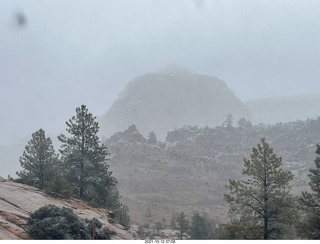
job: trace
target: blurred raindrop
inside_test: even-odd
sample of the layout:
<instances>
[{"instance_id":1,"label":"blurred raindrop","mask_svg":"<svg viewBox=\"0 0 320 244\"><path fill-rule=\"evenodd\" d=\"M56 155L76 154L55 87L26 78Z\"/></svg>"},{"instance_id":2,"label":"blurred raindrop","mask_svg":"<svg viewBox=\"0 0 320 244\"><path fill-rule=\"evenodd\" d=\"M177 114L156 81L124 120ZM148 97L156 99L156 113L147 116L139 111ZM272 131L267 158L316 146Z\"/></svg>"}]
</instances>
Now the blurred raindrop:
<instances>
[{"instance_id":1,"label":"blurred raindrop","mask_svg":"<svg viewBox=\"0 0 320 244\"><path fill-rule=\"evenodd\" d=\"M16 27L20 29L24 29L27 25L27 19L24 13L20 12L17 12L15 15L15 21Z\"/></svg>"}]
</instances>

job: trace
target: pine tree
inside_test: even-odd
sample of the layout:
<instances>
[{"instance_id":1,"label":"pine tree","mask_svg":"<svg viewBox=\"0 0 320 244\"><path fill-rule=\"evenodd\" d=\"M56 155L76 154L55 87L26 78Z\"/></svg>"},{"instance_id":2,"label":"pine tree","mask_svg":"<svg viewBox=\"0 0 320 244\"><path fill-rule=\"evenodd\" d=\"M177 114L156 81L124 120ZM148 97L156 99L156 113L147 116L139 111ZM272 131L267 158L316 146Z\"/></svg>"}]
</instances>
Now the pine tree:
<instances>
[{"instance_id":1,"label":"pine tree","mask_svg":"<svg viewBox=\"0 0 320 244\"><path fill-rule=\"evenodd\" d=\"M189 222L186 217L186 215L182 210L177 217L176 219L177 227L179 232L178 233L179 239L182 240L185 233L188 231L189 227Z\"/></svg>"},{"instance_id":2,"label":"pine tree","mask_svg":"<svg viewBox=\"0 0 320 244\"><path fill-rule=\"evenodd\" d=\"M190 239L195 240L201 240L210 239L214 239L215 226L214 225L213 221L208 218L205 213L201 215L200 214L196 212L193 216L192 219L189 233L190 237Z\"/></svg>"},{"instance_id":3,"label":"pine tree","mask_svg":"<svg viewBox=\"0 0 320 244\"><path fill-rule=\"evenodd\" d=\"M230 191L230 194L225 194L225 198L230 205L230 212L233 216L230 226L235 226L236 223L237 228L229 228L229 230L235 229L242 235L238 236L233 233L229 233L237 238L256 239L266 239L287 238L282 231L291 224L294 210L294 203L293 199L289 193L290 188L289 183L293 178L291 171L282 171L282 159L274 154L272 148L266 143L265 138L261 140L262 145L258 144L258 148L253 148L253 152L251 155L251 160L244 159L244 165L243 174L248 177L244 180L236 181L231 179L227 187Z\"/></svg>"},{"instance_id":4,"label":"pine tree","mask_svg":"<svg viewBox=\"0 0 320 244\"><path fill-rule=\"evenodd\" d=\"M112 172L108 170L109 167L107 163L109 153L107 147L101 143L98 137L99 126L92 114L88 112L88 110L84 104L80 107L76 108L76 115L66 122L67 127L66 131L70 134L70 138L62 134L58 138L63 144L60 151L65 166L64 170L67 178L74 190L74 196L83 200L92 201L93 199L98 202L100 206L104 206L107 200L106 197L108 190L116 185L116 179L112 176Z\"/></svg>"},{"instance_id":5,"label":"pine tree","mask_svg":"<svg viewBox=\"0 0 320 244\"><path fill-rule=\"evenodd\" d=\"M19 160L23 170L15 173L20 177L16 180L19 182L30 185L36 187L40 189L44 189L48 185L51 180L53 173L54 165L58 159L53 147L51 139L46 137L44 129L40 129L32 134L32 138L25 147L23 154Z\"/></svg>"},{"instance_id":6,"label":"pine tree","mask_svg":"<svg viewBox=\"0 0 320 244\"><path fill-rule=\"evenodd\" d=\"M172 211L172 216L170 222L170 228L172 229L176 229L177 228L176 224L178 215L178 213L174 211L173 213Z\"/></svg>"},{"instance_id":7,"label":"pine tree","mask_svg":"<svg viewBox=\"0 0 320 244\"><path fill-rule=\"evenodd\" d=\"M233 126L233 118L232 114L227 114L225 119L223 123L223 127L230 128L234 127Z\"/></svg>"},{"instance_id":8,"label":"pine tree","mask_svg":"<svg viewBox=\"0 0 320 244\"><path fill-rule=\"evenodd\" d=\"M316 168L309 169L310 174L308 175L310 179L309 183L312 193L306 192L302 192L302 196L300 200L306 213L306 215L299 227L301 233L303 237L310 239L320 239L320 158L319 156L314 160ZM320 155L320 145L317 146L316 154Z\"/></svg>"},{"instance_id":9,"label":"pine tree","mask_svg":"<svg viewBox=\"0 0 320 244\"><path fill-rule=\"evenodd\" d=\"M116 186L117 182L109 168L107 162L109 154L107 147L101 143L98 136L99 128L98 122L95 121L96 118L90 113L84 104L80 107L76 108L76 115L66 122L67 128L67 132L71 135L68 137L62 134L57 138L63 143L60 150L62 157L63 165L62 174L68 181L73 191L73 196L86 201L91 205L95 207L103 207L115 212L116 216L116 220L126 228L130 228L130 218L128 214L128 208L120 202L120 196Z\"/></svg>"},{"instance_id":10,"label":"pine tree","mask_svg":"<svg viewBox=\"0 0 320 244\"><path fill-rule=\"evenodd\" d=\"M237 123L238 127L240 128L249 129L247 128L252 128L252 123L244 118L241 118Z\"/></svg>"},{"instance_id":11,"label":"pine tree","mask_svg":"<svg viewBox=\"0 0 320 244\"><path fill-rule=\"evenodd\" d=\"M162 224L160 223L162 222L156 222L153 228L155 231L156 229L156 235L159 236L160 236L160 230L164 229L163 228Z\"/></svg>"}]
</instances>

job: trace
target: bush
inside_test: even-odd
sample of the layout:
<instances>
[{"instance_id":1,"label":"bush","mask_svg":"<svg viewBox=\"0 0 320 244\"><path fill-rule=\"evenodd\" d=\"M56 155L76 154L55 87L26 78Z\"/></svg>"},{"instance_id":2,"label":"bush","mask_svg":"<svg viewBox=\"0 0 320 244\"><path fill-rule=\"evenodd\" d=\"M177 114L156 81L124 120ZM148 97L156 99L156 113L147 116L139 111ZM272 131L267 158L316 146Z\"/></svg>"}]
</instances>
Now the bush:
<instances>
[{"instance_id":1,"label":"bush","mask_svg":"<svg viewBox=\"0 0 320 244\"><path fill-rule=\"evenodd\" d=\"M121 203L120 207L114 211L115 213L115 220L120 224L127 230L130 229L130 224L131 220L128 214L129 211L127 206Z\"/></svg>"},{"instance_id":2,"label":"bush","mask_svg":"<svg viewBox=\"0 0 320 244\"><path fill-rule=\"evenodd\" d=\"M95 239L110 239L109 231L105 228L101 229L102 225L97 219L88 220L88 219L80 220L72 211L72 210L64 207L62 208L52 205L47 205L42 207L30 215L28 222L28 227L27 232L31 239L35 239L46 240L50 239L61 240L69 239L80 240L93 239L92 235L93 231L93 226L95 226Z\"/></svg>"},{"instance_id":3,"label":"bush","mask_svg":"<svg viewBox=\"0 0 320 244\"><path fill-rule=\"evenodd\" d=\"M90 220L88 219L84 219L83 222L86 229L90 234L91 239L93 239L93 227L95 227L94 235L94 239L99 240L111 239L110 238L110 232L106 227L102 228L102 223L98 220L95 218L94 218Z\"/></svg>"}]
</instances>

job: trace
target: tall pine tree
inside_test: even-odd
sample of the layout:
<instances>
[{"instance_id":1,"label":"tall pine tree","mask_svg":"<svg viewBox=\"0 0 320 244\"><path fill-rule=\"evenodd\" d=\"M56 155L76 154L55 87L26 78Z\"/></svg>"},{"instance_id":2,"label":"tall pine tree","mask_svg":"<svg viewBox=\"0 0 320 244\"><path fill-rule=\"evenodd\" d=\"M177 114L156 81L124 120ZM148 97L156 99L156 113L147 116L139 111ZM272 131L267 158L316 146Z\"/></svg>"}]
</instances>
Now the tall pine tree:
<instances>
[{"instance_id":1,"label":"tall pine tree","mask_svg":"<svg viewBox=\"0 0 320 244\"><path fill-rule=\"evenodd\" d=\"M45 136L45 132L42 128L32 134L32 138L26 146L22 156L20 158L20 163L23 169L19 172L16 172L19 178L16 180L19 182L30 185L36 187L40 189L44 189L48 185L51 180L53 176L53 169L57 159L57 155L56 155L50 138Z\"/></svg>"},{"instance_id":2,"label":"tall pine tree","mask_svg":"<svg viewBox=\"0 0 320 244\"><path fill-rule=\"evenodd\" d=\"M302 196L300 199L301 202L305 211L306 215L301 222L299 226L300 231L302 235L302 237L310 239L320 239L320 158L319 156L314 160L316 168L309 169L310 174L308 175L310 179L309 184L312 192L302 192ZM320 145L317 146L316 154L320 155Z\"/></svg>"},{"instance_id":3,"label":"tall pine tree","mask_svg":"<svg viewBox=\"0 0 320 244\"><path fill-rule=\"evenodd\" d=\"M229 233L231 237L238 239L270 239L289 238L284 235L283 230L291 224L294 208L294 203L293 199L289 193L290 188L289 183L293 178L292 172L282 170L282 159L274 154L272 148L266 143L265 139L261 139L261 144L258 144L257 148L253 148L253 152L251 155L251 160L244 159L244 165L243 174L247 177L241 181L230 180L228 187L231 194L225 194L225 198L230 205L230 212L233 216L233 218L228 230L237 230L237 233Z\"/></svg>"},{"instance_id":4,"label":"tall pine tree","mask_svg":"<svg viewBox=\"0 0 320 244\"><path fill-rule=\"evenodd\" d=\"M109 153L107 147L101 143L98 137L99 125L95 120L96 118L89 112L85 105L81 105L83 106L76 108L76 115L66 122L67 128L67 132L71 135L68 137L62 134L57 138L63 143L60 150L65 167L64 171L68 180L74 189L74 196L87 201L94 201L100 206L105 206L107 201L108 201L107 196L111 188L115 187L116 183L116 179L112 176L112 172L108 170L109 167L107 163Z\"/></svg>"},{"instance_id":5,"label":"tall pine tree","mask_svg":"<svg viewBox=\"0 0 320 244\"><path fill-rule=\"evenodd\" d=\"M180 240L182 240L185 233L187 233L187 232L189 228L189 220L188 222L187 217L186 215L182 210L177 217L176 220L176 221L178 232L178 236Z\"/></svg>"}]
</instances>

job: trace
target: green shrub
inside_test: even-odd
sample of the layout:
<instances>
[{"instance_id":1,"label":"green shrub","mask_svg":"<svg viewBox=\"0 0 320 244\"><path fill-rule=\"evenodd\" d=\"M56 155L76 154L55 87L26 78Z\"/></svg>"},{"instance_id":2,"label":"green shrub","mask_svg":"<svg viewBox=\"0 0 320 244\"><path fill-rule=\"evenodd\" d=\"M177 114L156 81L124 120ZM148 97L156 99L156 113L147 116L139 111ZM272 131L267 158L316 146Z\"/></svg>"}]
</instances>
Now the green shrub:
<instances>
[{"instance_id":1,"label":"green shrub","mask_svg":"<svg viewBox=\"0 0 320 244\"><path fill-rule=\"evenodd\" d=\"M64 207L62 208L52 205L47 205L42 207L30 215L28 222L28 227L27 232L31 239L35 239L46 240L50 239L61 240L69 239L80 240L93 239L92 235L93 231L93 226L95 226L95 239L110 239L109 231L105 228L101 229L103 225L95 218L91 220L86 219L82 220L77 217L72 211L72 210Z\"/></svg>"}]
</instances>

